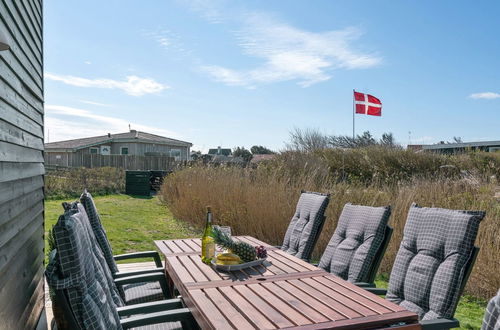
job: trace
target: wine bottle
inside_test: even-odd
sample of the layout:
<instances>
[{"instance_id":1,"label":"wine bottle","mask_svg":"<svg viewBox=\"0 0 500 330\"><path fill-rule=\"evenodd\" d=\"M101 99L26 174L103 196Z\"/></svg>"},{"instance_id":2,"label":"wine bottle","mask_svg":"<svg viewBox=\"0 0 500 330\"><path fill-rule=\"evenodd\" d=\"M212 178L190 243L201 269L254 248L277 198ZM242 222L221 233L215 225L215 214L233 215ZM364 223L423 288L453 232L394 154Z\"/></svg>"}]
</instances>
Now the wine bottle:
<instances>
[{"instance_id":1,"label":"wine bottle","mask_svg":"<svg viewBox=\"0 0 500 330\"><path fill-rule=\"evenodd\" d=\"M207 216L206 223L204 231L202 238L202 254L201 256L204 263L210 264L212 260L215 256L215 244L213 236L212 223L212 214L211 209L208 205L207 210Z\"/></svg>"}]
</instances>

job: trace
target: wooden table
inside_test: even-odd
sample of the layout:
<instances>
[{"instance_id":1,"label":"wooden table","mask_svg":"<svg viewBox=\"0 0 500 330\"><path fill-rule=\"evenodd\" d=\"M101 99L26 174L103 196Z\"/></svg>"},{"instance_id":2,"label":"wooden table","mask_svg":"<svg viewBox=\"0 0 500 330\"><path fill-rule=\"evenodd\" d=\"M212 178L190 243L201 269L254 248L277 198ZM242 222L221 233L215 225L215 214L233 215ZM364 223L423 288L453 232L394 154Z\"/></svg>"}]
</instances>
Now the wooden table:
<instances>
[{"instance_id":1,"label":"wooden table","mask_svg":"<svg viewBox=\"0 0 500 330\"><path fill-rule=\"evenodd\" d=\"M254 245L265 245L268 251L267 267L261 266L230 273L218 272L200 260L201 243L200 239L188 239L155 241L156 245L165 256L165 270L167 276L179 291L187 306L202 329L266 329L289 328L318 329L336 328L349 329L376 329L390 324L405 323L397 329L421 329L416 314L356 286L250 236L234 237Z\"/></svg>"}]
</instances>

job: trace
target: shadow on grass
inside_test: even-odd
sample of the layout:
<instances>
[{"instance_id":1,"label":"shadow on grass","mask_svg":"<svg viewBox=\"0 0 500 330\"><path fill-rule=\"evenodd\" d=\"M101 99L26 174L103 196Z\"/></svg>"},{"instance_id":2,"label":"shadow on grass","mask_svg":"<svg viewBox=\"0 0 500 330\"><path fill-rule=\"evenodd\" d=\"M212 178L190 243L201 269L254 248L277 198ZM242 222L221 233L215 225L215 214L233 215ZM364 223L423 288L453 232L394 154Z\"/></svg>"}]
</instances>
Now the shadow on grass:
<instances>
[{"instance_id":1,"label":"shadow on grass","mask_svg":"<svg viewBox=\"0 0 500 330\"><path fill-rule=\"evenodd\" d=\"M140 195L126 194L127 196L137 199L151 199L155 196L151 195Z\"/></svg>"}]
</instances>

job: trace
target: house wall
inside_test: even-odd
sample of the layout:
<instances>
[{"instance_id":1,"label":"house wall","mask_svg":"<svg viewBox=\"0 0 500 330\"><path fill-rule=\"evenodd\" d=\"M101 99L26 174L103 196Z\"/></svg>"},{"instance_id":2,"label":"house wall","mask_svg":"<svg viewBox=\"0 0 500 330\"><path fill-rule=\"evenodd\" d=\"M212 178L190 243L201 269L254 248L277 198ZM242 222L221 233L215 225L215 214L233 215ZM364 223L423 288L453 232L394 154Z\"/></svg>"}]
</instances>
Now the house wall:
<instances>
[{"instance_id":1,"label":"house wall","mask_svg":"<svg viewBox=\"0 0 500 330\"><path fill-rule=\"evenodd\" d=\"M44 200L43 127L44 119L43 92L42 0L21 1L11 0L1 0L0 5L0 30L5 32L9 38L10 50L0 52L0 329L34 329L44 307L44 283L43 279L44 265Z\"/></svg>"},{"instance_id":2,"label":"house wall","mask_svg":"<svg viewBox=\"0 0 500 330\"><path fill-rule=\"evenodd\" d=\"M181 160L189 160L189 147L173 146L166 145L160 144L155 144L131 142L115 142L111 143L107 142L102 145L111 145L111 154L117 155L120 154L120 147L129 147L129 155L133 155L144 156L146 152L155 152L160 154L164 156L170 156L170 151L173 149L177 149L181 151ZM90 154L90 146L76 151L73 153L75 157L81 157L82 154ZM100 147L98 144L96 147Z\"/></svg>"}]
</instances>

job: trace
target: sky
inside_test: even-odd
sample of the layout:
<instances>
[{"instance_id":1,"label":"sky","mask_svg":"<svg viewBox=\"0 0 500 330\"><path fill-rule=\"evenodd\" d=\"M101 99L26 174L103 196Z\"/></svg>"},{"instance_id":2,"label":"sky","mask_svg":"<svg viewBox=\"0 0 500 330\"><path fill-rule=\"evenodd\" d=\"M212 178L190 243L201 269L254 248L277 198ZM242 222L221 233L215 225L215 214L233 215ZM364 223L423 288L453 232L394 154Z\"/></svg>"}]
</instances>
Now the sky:
<instances>
[{"instance_id":1,"label":"sky","mask_svg":"<svg viewBox=\"0 0 500 330\"><path fill-rule=\"evenodd\" d=\"M185 0L157 1L107 0L66 1L46 0L44 7L45 142L125 132L130 128L192 142L194 150L206 151L210 148L262 145L275 150L283 149L293 128L316 129L326 134L352 135L352 90L371 94L382 100L382 117L356 115L356 134L368 130L377 138L390 131L401 144L425 144L452 140L455 135L465 141L500 140L500 26L498 1L394 1L390 0L364 1L265 1Z\"/></svg>"}]
</instances>

